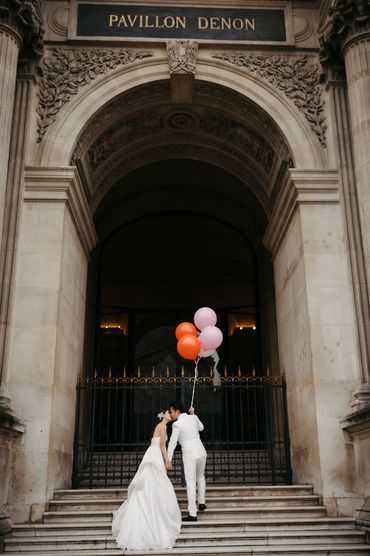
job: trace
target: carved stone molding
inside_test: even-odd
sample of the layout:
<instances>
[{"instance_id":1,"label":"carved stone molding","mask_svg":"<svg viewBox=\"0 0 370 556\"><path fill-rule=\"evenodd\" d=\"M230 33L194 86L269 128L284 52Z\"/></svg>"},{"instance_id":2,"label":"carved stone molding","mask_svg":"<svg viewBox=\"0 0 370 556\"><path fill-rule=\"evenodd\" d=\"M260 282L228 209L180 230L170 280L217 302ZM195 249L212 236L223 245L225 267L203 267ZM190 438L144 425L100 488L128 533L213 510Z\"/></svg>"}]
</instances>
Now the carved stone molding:
<instances>
[{"instance_id":1,"label":"carved stone molding","mask_svg":"<svg viewBox=\"0 0 370 556\"><path fill-rule=\"evenodd\" d=\"M320 82L320 75L318 66L309 63L306 56L295 58L290 58L283 56L250 56L242 52L238 53L223 52L214 54L213 58L225 61L242 68L253 74L257 75L270 83L279 90L283 92L288 99L292 100L308 121L312 129L318 138L322 146L326 148L326 128L324 110L324 104Z\"/></svg>"},{"instance_id":2,"label":"carved stone molding","mask_svg":"<svg viewBox=\"0 0 370 556\"><path fill-rule=\"evenodd\" d=\"M266 140L252 127L247 125L228 115L222 114L212 108L194 107L193 111L186 111L182 109L169 111L166 107L159 107L154 111L152 107L135 113L129 117L121 120L98 137L88 150L88 159L95 178L99 180L106 173L105 162L110 163L111 157L117 153L122 153L127 146L141 140L152 142L154 135L157 142L161 136L162 142L167 134L177 132L180 141L185 137L183 133L192 132L190 140L199 141L201 136L222 142L225 148L226 143L233 145L234 150L241 149L239 154L245 151L264 172L266 176L270 175L275 159L274 151Z\"/></svg>"},{"instance_id":3,"label":"carved stone molding","mask_svg":"<svg viewBox=\"0 0 370 556\"><path fill-rule=\"evenodd\" d=\"M44 32L42 27L41 8L41 0L2 0L0 7L0 25L10 28L20 38L21 48L18 62L22 70L29 70L32 62L39 59L43 53L43 36Z\"/></svg>"},{"instance_id":4,"label":"carved stone molding","mask_svg":"<svg viewBox=\"0 0 370 556\"><path fill-rule=\"evenodd\" d=\"M186 40L172 40L167 42L167 51L170 70L170 74L195 74L197 54L198 54L198 44L196 41Z\"/></svg>"},{"instance_id":5,"label":"carved stone molding","mask_svg":"<svg viewBox=\"0 0 370 556\"><path fill-rule=\"evenodd\" d=\"M86 85L101 75L105 74L109 71L147 57L154 56L150 51L124 50L91 50L87 49L78 51L54 48L52 52L52 57L44 60L39 81L39 101L37 109L38 116L37 125L38 136L37 143L41 141L48 127L55 121L57 113L70 99L72 95L76 95L81 87Z\"/></svg>"},{"instance_id":6,"label":"carved stone molding","mask_svg":"<svg viewBox=\"0 0 370 556\"><path fill-rule=\"evenodd\" d=\"M324 68L330 68L338 72L344 72L344 63L342 49L345 42L351 38L366 31L370 31L370 0L337 0L334 6L329 8L327 20L321 28L319 33L320 49L320 60Z\"/></svg>"}]
</instances>

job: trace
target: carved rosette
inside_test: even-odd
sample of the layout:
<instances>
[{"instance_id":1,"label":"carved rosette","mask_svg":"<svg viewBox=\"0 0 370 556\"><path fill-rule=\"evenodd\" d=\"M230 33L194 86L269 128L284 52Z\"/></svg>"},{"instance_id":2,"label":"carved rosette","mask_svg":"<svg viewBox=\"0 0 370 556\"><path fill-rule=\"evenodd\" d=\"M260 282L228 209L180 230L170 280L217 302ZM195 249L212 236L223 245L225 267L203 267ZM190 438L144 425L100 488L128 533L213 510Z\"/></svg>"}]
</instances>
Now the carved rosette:
<instances>
[{"instance_id":1,"label":"carved rosette","mask_svg":"<svg viewBox=\"0 0 370 556\"><path fill-rule=\"evenodd\" d=\"M198 54L198 44L196 41L186 40L171 40L166 43L169 65L171 74L195 74L197 54Z\"/></svg>"},{"instance_id":2,"label":"carved rosette","mask_svg":"<svg viewBox=\"0 0 370 556\"><path fill-rule=\"evenodd\" d=\"M225 52L212 55L214 58L226 61L236 66L244 68L249 72L267 81L283 93L288 99L292 100L308 121L323 147L326 147L326 130L324 110L324 102L322 98L322 90L320 84L320 75L318 66L309 63L306 56L295 58L290 58L283 56L249 56L244 53L233 53Z\"/></svg>"},{"instance_id":3,"label":"carved rosette","mask_svg":"<svg viewBox=\"0 0 370 556\"><path fill-rule=\"evenodd\" d=\"M10 29L19 39L21 47L18 62L24 68L29 69L31 63L38 60L43 55L43 36L44 32L42 27L41 8L41 0L2 0L0 6L0 25Z\"/></svg>"},{"instance_id":4,"label":"carved rosette","mask_svg":"<svg viewBox=\"0 0 370 556\"><path fill-rule=\"evenodd\" d=\"M319 34L320 48L320 60L324 68L330 68L335 71L344 72L344 63L342 51L343 46L348 39L362 33L370 30L370 0L337 0L334 6L329 9L327 20L320 30Z\"/></svg>"},{"instance_id":5,"label":"carved rosette","mask_svg":"<svg viewBox=\"0 0 370 556\"><path fill-rule=\"evenodd\" d=\"M86 85L99 76L105 74L109 71L147 57L154 56L150 51L123 50L82 50L78 51L59 49L53 49L51 58L46 58L41 69L41 77L39 81L39 101L37 109L38 116L37 125L38 138L37 143L41 141L48 127L54 122L59 111L70 99L72 95L76 95L81 87Z\"/></svg>"}]
</instances>

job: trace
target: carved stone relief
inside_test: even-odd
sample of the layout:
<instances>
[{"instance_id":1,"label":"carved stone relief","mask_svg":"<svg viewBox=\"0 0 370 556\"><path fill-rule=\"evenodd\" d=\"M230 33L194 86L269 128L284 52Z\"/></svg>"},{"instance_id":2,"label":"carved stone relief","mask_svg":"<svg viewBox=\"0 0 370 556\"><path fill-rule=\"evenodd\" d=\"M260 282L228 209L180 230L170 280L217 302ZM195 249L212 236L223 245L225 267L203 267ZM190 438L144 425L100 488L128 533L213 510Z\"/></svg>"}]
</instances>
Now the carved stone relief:
<instances>
[{"instance_id":1,"label":"carved stone relief","mask_svg":"<svg viewBox=\"0 0 370 556\"><path fill-rule=\"evenodd\" d=\"M304 42L312 36L314 29L312 21L302 13L294 13L293 17L294 27L294 38L296 43Z\"/></svg>"},{"instance_id":2,"label":"carved stone relief","mask_svg":"<svg viewBox=\"0 0 370 556\"><path fill-rule=\"evenodd\" d=\"M321 28L319 33L320 49L320 60L324 68L330 68L337 72L344 72L344 63L342 49L343 44L349 37L366 30L370 30L370 4L369 0L337 0L333 7L329 8L327 20Z\"/></svg>"},{"instance_id":3,"label":"carved stone relief","mask_svg":"<svg viewBox=\"0 0 370 556\"><path fill-rule=\"evenodd\" d=\"M163 81L136 88L124 93L102 108L86 126L82 132L75 147L71 160L71 164L74 164L76 159L81 158L86 151L99 133L106 128L114 124L117 118L117 114L123 115L131 112L148 103L159 102L169 103L170 88L169 81Z\"/></svg>"},{"instance_id":4,"label":"carved stone relief","mask_svg":"<svg viewBox=\"0 0 370 556\"><path fill-rule=\"evenodd\" d=\"M184 40L171 40L166 43L169 65L171 74L194 74L196 67L196 60L198 52L198 44L196 41Z\"/></svg>"},{"instance_id":5,"label":"carved stone relief","mask_svg":"<svg viewBox=\"0 0 370 556\"><path fill-rule=\"evenodd\" d=\"M326 130L324 110L324 102L322 98L322 91L320 85L320 74L317 66L309 63L307 57L293 58L282 56L248 56L244 52L236 53L225 52L214 54L213 58L225 61L237 66L244 68L249 72L257 75L270 83L284 94L288 99L292 100L297 107L304 115L323 147L326 147Z\"/></svg>"},{"instance_id":6,"label":"carved stone relief","mask_svg":"<svg viewBox=\"0 0 370 556\"><path fill-rule=\"evenodd\" d=\"M256 164L261 166L266 175L270 174L274 159L274 151L266 141L257 131L229 115L222 114L218 111L203 107L194 107L193 112L181 110L168 112L167 107L158 107L154 112L152 107L139 112L132 116L117 123L116 127L109 129L95 141L88 151L88 156L92 170L96 173L99 167L105 163L116 151L121 151L125 146L142 138L146 138L151 141L152 135L164 134L168 131L187 132L193 130L193 141L197 140L195 134L216 137L226 143L232 144L243 152L247 153L254 160Z\"/></svg>"},{"instance_id":7,"label":"carved stone relief","mask_svg":"<svg viewBox=\"0 0 370 556\"><path fill-rule=\"evenodd\" d=\"M11 28L21 37L22 47L19 56L19 65L24 69L29 69L32 62L36 61L42 56L44 47L43 44L43 36L44 32L42 24L41 11L41 0L2 0L0 8L0 23Z\"/></svg>"},{"instance_id":8,"label":"carved stone relief","mask_svg":"<svg viewBox=\"0 0 370 556\"><path fill-rule=\"evenodd\" d=\"M69 7L68 5L64 6L62 5L52 9L48 14L47 21L50 28L54 33L60 36L66 37L68 29L68 19Z\"/></svg>"},{"instance_id":9,"label":"carved stone relief","mask_svg":"<svg viewBox=\"0 0 370 556\"><path fill-rule=\"evenodd\" d=\"M44 60L39 81L39 100L37 111L39 117L37 121L38 129L38 142L41 141L47 129L55 120L57 114L64 104L70 100L71 96L77 94L80 87L86 85L99 76L119 67L153 55L150 51L122 50L69 50L54 48L52 52L52 57Z\"/></svg>"}]
</instances>

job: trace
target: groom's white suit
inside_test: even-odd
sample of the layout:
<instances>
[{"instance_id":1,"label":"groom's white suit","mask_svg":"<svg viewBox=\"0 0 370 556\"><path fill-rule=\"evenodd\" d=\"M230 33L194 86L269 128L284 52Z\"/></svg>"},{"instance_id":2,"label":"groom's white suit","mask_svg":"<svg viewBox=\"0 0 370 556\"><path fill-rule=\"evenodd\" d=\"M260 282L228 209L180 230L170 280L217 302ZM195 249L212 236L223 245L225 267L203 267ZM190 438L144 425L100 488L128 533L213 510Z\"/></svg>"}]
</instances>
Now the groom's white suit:
<instances>
[{"instance_id":1,"label":"groom's white suit","mask_svg":"<svg viewBox=\"0 0 370 556\"><path fill-rule=\"evenodd\" d=\"M182 456L184 467L184 471L187 488L188 506L189 516L197 516L196 497L196 484L198 487L198 504L205 504L205 478L204 474L205 470L207 453L200 439L199 432L203 430L204 426L196 415L189 415L185 413L181 413L178 418L173 424L172 432L168 447L168 458L172 462L173 453L178 441L182 449Z\"/></svg>"}]
</instances>

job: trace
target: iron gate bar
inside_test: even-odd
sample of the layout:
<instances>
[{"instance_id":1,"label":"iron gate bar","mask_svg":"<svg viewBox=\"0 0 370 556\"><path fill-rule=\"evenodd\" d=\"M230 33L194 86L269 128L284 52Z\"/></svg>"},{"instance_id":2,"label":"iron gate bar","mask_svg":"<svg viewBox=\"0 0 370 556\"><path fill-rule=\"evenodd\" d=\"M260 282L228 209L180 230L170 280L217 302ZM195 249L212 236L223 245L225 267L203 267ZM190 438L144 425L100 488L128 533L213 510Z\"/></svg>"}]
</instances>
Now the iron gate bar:
<instances>
[{"instance_id":1,"label":"iron gate bar","mask_svg":"<svg viewBox=\"0 0 370 556\"><path fill-rule=\"evenodd\" d=\"M286 382L284 376L243 376L240 370L235 375L229 376L226 370L220 378L220 386L214 387L212 369L208 375L198 377L195 399L197 413L205 426L202 438L208 453L206 476L209 482L232 482L256 484L292 484L292 475L290 457L290 445L287 416ZM141 376L140 367L135 376L112 377L110 373L104 377L80 377L77 384L76 401L76 418L72 483L73 487L123 486L130 482L149 443L149 435L157 413L172 400L181 398L189 404L193 382L193 375L186 376L183 369L179 377L168 370L164 376L157 376L154 369L150 376ZM174 469L169 475L173 481L181 481L181 453L176 449L174 459Z\"/></svg>"}]
</instances>

